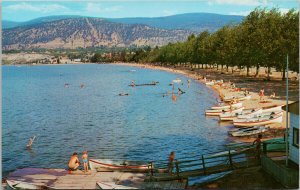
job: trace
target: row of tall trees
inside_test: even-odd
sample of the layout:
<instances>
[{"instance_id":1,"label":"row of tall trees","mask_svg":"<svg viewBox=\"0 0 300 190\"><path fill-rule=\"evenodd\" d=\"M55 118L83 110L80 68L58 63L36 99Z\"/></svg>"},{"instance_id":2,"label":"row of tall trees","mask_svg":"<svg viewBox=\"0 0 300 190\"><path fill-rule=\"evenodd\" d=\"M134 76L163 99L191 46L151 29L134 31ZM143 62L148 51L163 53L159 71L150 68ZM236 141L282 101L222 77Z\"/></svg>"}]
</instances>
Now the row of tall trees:
<instances>
[{"instance_id":1,"label":"row of tall trees","mask_svg":"<svg viewBox=\"0 0 300 190\"><path fill-rule=\"evenodd\" d=\"M283 79L284 77L287 54L289 56L290 70L299 72L299 12L293 9L284 14L275 8L270 10L255 8L240 24L233 26L226 26L213 33L205 31L196 36L191 34L185 42L170 43L167 45L159 48L155 48L145 53L136 60L138 62L146 62L159 63L163 65L169 64L174 65L187 63L204 67L217 65L224 69L235 66L247 69L247 75L249 75L249 69L256 66L256 77L260 67L264 67L268 68L268 78L272 67L283 72Z\"/></svg>"}]
</instances>

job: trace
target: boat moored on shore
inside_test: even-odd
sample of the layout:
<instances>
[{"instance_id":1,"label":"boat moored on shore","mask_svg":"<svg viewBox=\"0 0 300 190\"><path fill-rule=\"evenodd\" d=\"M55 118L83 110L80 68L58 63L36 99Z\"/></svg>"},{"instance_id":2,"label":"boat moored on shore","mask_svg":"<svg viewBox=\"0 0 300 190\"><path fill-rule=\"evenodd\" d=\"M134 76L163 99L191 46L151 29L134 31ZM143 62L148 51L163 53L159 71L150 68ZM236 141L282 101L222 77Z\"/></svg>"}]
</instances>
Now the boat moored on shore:
<instances>
[{"instance_id":1,"label":"boat moored on shore","mask_svg":"<svg viewBox=\"0 0 300 190\"><path fill-rule=\"evenodd\" d=\"M265 125L273 123L281 123L282 121L282 115L277 115L273 116L267 116L258 118L240 119L235 119L233 120L233 124L236 126L243 127L247 127L259 125Z\"/></svg>"},{"instance_id":2,"label":"boat moored on shore","mask_svg":"<svg viewBox=\"0 0 300 190\"><path fill-rule=\"evenodd\" d=\"M144 162L143 163L139 161L117 161L106 159L90 159L89 161L89 165L91 169L91 170L102 171L121 171L140 172L146 172L150 169L149 164L148 164Z\"/></svg>"}]
</instances>

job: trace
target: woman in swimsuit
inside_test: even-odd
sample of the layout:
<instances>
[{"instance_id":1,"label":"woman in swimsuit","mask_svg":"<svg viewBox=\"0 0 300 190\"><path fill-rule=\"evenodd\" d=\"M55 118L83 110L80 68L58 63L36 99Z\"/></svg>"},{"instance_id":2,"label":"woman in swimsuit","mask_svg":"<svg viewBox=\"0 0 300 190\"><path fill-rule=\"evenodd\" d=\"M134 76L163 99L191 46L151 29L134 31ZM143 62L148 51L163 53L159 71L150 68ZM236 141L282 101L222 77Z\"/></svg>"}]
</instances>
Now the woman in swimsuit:
<instances>
[{"instance_id":1,"label":"woman in swimsuit","mask_svg":"<svg viewBox=\"0 0 300 190\"><path fill-rule=\"evenodd\" d=\"M82 159L83 161L84 168L84 172L88 172L88 156L87 151L83 151Z\"/></svg>"}]
</instances>

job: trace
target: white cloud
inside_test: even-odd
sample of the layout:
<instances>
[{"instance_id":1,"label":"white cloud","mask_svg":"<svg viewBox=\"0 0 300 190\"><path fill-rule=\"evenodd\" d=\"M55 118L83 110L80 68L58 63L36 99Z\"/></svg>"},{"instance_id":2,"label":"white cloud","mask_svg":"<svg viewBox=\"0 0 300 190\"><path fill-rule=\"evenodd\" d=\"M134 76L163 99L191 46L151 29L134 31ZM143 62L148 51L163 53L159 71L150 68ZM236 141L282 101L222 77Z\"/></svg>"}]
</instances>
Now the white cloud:
<instances>
[{"instance_id":1,"label":"white cloud","mask_svg":"<svg viewBox=\"0 0 300 190\"><path fill-rule=\"evenodd\" d=\"M48 13L60 11L69 11L69 8L66 7L58 4L44 4L34 5L27 3L24 2L20 3L3 7L3 10L14 11L32 11L37 12Z\"/></svg>"},{"instance_id":2,"label":"white cloud","mask_svg":"<svg viewBox=\"0 0 300 190\"><path fill-rule=\"evenodd\" d=\"M99 3L87 3L86 10L87 12L92 13L110 12L113 12L121 10L122 7L120 6L104 7Z\"/></svg>"},{"instance_id":3,"label":"white cloud","mask_svg":"<svg viewBox=\"0 0 300 190\"><path fill-rule=\"evenodd\" d=\"M249 15L251 11L240 11L238 12L230 12L229 15L238 15L245 16Z\"/></svg>"},{"instance_id":4,"label":"white cloud","mask_svg":"<svg viewBox=\"0 0 300 190\"><path fill-rule=\"evenodd\" d=\"M167 10L163 10L162 12L163 16L169 16L177 14L176 13L176 11Z\"/></svg>"},{"instance_id":5,"label":"white cloud","mask_svg":"<svg viewBox=\"0 0 300 190\"><path fill-rule=\"evenodd\" d=\"M208 0L208 4L210 5L219 4L227 4L238 5L255 6L266 5L268 4L267 0Z\"/></svg>"},{"instance_id":6,"label":"white cloud","mask_svg":"<svg viewBox=\"0 0 300 190\"><path fill-rule=\"evenodd\" d=\"M284 8L279 8L279 11L283 14L284 14L288 13L290 9Z\"/></svg>"}]
</instances>

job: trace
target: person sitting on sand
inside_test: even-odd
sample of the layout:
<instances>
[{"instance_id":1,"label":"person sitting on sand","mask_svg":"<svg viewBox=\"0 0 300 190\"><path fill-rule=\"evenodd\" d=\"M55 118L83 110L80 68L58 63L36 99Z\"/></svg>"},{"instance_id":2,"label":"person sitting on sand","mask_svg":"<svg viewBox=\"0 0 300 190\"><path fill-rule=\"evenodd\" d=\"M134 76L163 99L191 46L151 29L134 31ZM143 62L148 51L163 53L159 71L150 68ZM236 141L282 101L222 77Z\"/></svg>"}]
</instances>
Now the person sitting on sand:
<instances>
[{"instance_id":1,"label":"person sitting on sand","mask_svg":"<svg viewBox=\"0 0 300 190\"><path fill-rule=\"evenodd\" d=\"M275 98L275 92L271 92L273 93L270 95L270 98Z\"/></svg>"},{"instance_id":2,"label":"person sitting on sand","mask_svg":"<svg viewBox=\"0 0 300 190\"><path fill-rule=\"evenodd\" d=\"M70 159L68 164L69 170L73 171L77 170L78 166L79 168L80 162L79 160L76 152L74 152Z\"/></svg>"},{"instance_id":3,"label":"person sitting on sand","mask_svg":"<svg viewBox=\"0 0 300 190\"><path fill-rule=\"evenodd\" d=\"M84 172L88 172L88 155L86 150L84 151L83 152L82 158L84 167Z\"/></svg>"}]
</instances>

